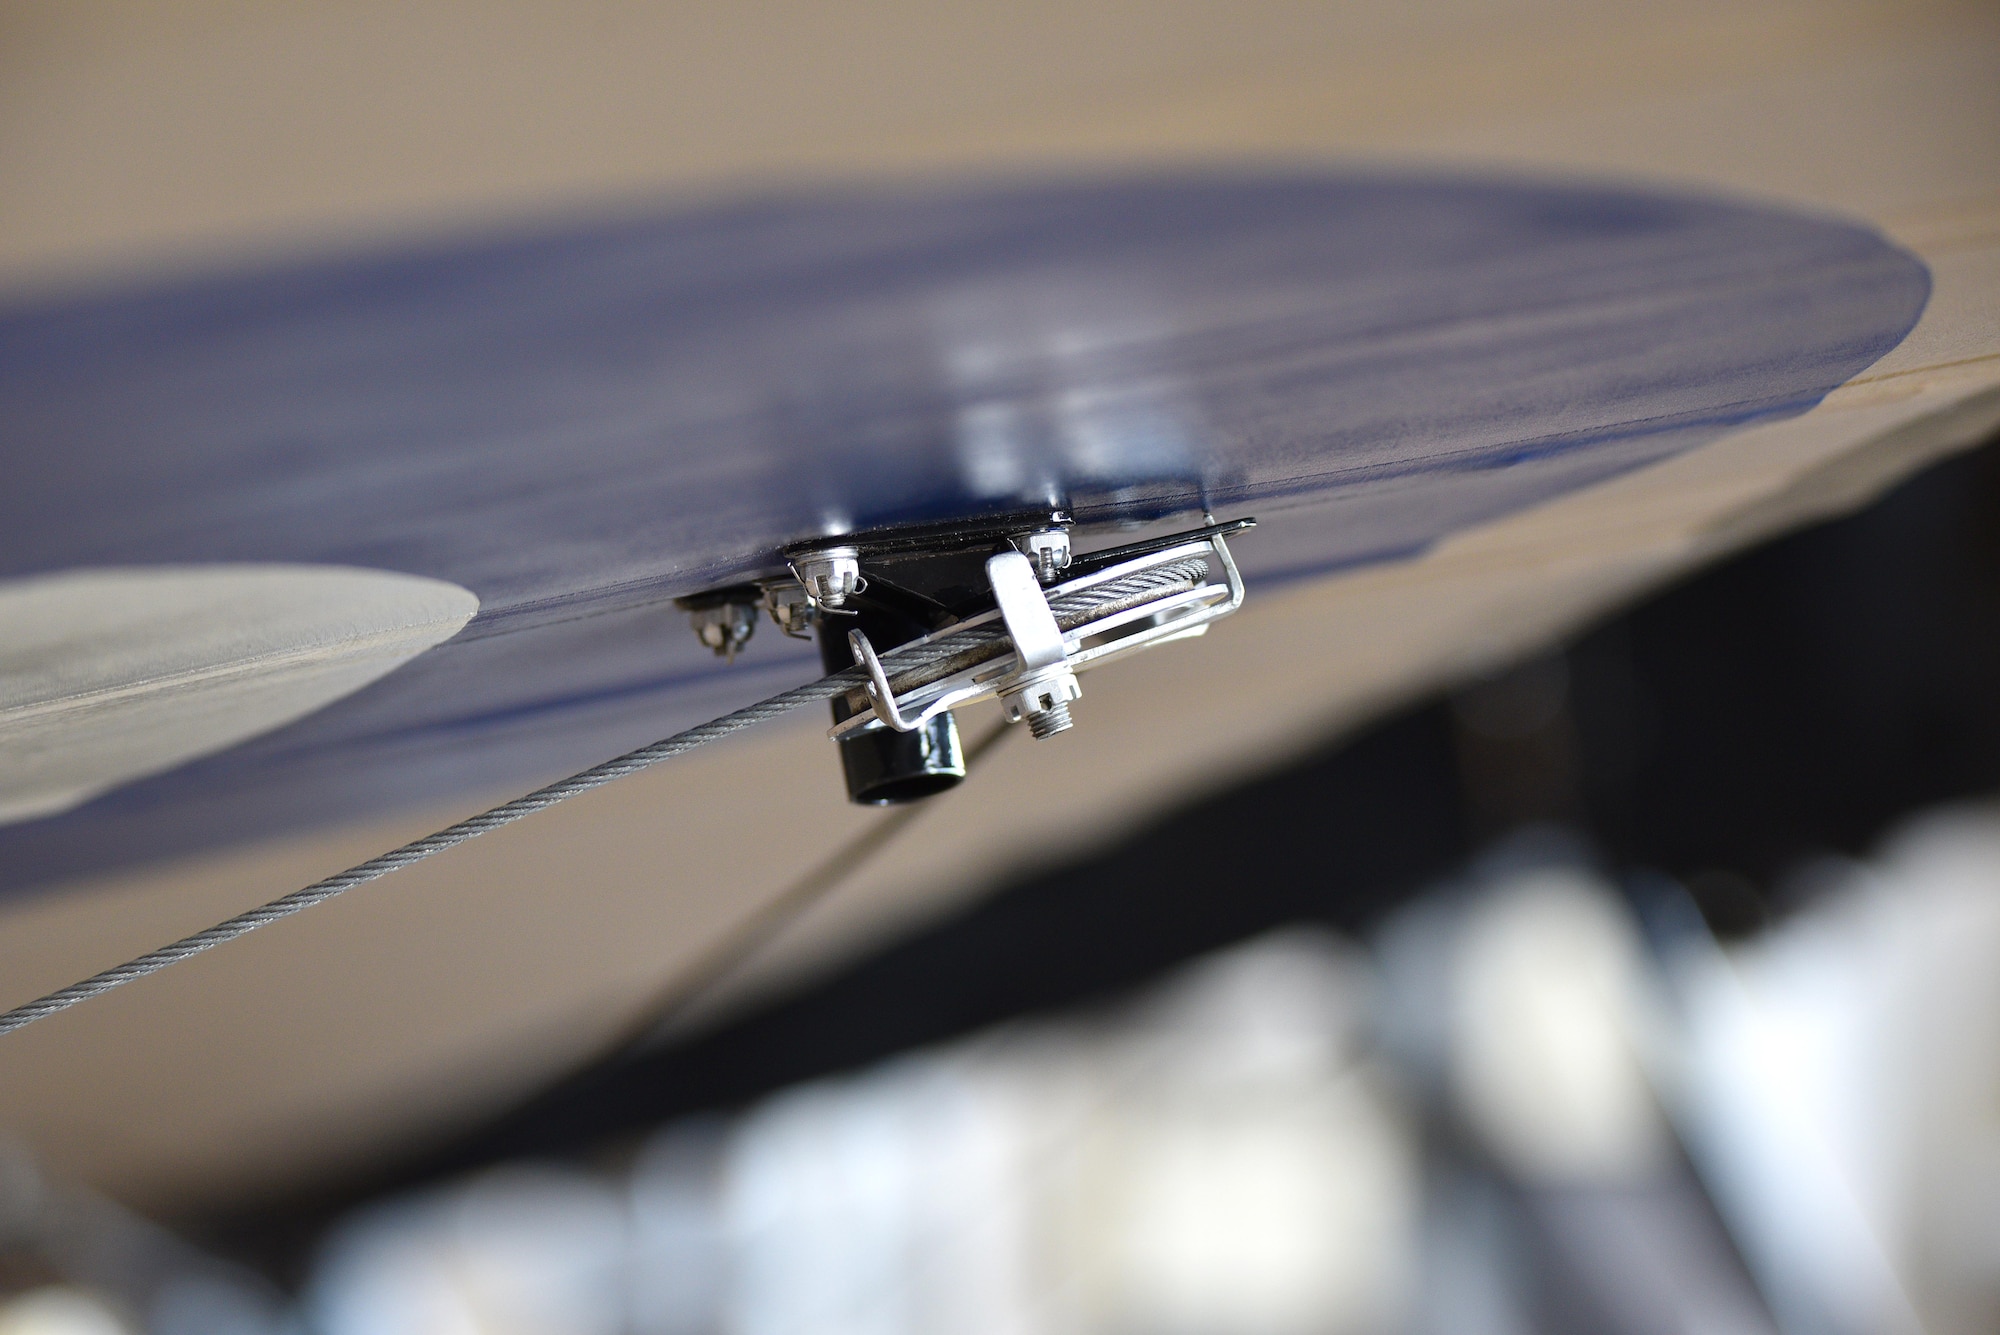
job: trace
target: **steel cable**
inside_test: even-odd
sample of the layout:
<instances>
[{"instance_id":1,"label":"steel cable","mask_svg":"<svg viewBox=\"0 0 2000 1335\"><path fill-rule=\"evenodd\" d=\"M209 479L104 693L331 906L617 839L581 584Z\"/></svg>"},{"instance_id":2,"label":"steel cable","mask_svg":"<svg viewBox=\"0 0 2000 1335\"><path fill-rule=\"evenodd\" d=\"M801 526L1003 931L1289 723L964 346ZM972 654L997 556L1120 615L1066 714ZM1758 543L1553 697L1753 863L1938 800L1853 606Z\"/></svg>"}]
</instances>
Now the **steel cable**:
<instances>
[{"instance_id":1,"label":"steel cable","mask_svg":"<svg viewBox=\"0 0 2000 1335\"><path fill-rule=\"evenodd\" d=\"M562 801L798 707L831 698L865 685L866 675L859 667L846 669L776 695L625 754L432 833L210 927L0 1014L0 1034L5 1034L203 952ZM1172 569L1168 572L1146 572L1060 599L1053 605L1073 617L1176 582L1186 584L1200 577L1199 570ZM885 669L913 672L940 657L946 647L934 642L919 642L881 655Z\"/></svg>"},{"instance_id":2,"label":"steel cable","mask_svg":"<svg viewBox=\"0 0 2000 1335\"><path fill-rule=\"evenodd\" d=\"M439 830L184 938L0 1014L0 1034L4 1034L318 904L337 895L572 797L807 703L828 699L853 687L863 679L851 669L793 689L643 747Z\"/></svg>"}]
</instances>

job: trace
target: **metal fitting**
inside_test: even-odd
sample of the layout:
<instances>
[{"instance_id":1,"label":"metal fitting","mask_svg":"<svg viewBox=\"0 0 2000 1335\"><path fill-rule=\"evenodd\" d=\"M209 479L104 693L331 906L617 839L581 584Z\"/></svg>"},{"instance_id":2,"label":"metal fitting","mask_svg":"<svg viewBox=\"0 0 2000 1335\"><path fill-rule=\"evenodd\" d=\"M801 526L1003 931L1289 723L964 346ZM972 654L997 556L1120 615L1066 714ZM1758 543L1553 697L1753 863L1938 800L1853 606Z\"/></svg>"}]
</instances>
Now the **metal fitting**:
<instances>
[{"instance_id":1,"label":"metal fitting","mask_svg":"<svg viewBox=\"0 0 2000 1335\"><path fill-rule=\"evenodd\" d=\"M747 644L755 630L757 613L755 603L727 601L689 609L690 621L699 640L719 656L732 660L735 654Z\"/></svg>"},{"instance_id":2,"label":"metal fitting","mask_svg":"<svg viewBox=\"0 0 2000 1335\"><path fill-rule=\"evenodd\" d=\"M1012 548L1026 534L1001 529L982 541L1004 538L1009 544L984 562L995 607L920 636L916 645L902 625L891 628L899 640L885 653L877 653L863 624L874 605L866 602L844 624L846 654L825 620L818 627L828 669L845 667L849 658L866 674L865 703L848 696L836 701L833 737L839 740L888 732L907 737L963 705L998 697L1008 720L1027 722L1038 739L1069 729L1081 669L1161 643L1202 635L1212 622L1237 610L1244 598L1243 582L1224 539L1254 525L1247 519L1140 542L1075 560L1063 582L1045 589L1028 554ZM996 621L1005 631L1004 638L993 635Z\"/></svg>"},{"instance_id":3,"label":"metal fitting","mask_svg":"<svg viewBox=\"0 0 2000 1335\"><path fill-rule=\"evenodd\" d=\"M791 561L792 568L815 608L837 610L843 607L848 598L865 590L868 582L861 573L858 550L851 546L838 546L800 555Z\"/></svg>"},{"instance_id":4,"label":"metal fitting","mask_svg":"<svg viewBox=\"0 0 2000 1335\"><path fill-rule=\"evenodd\" d=\"M1027 721L1033 737L1040 740L1073 727L1069 703L1079 698L1081 691L1075 672L1066 664L1037 673L1017 685L1013 685L1001 693L1000 702L1008 722Z\"/></svg>"},{"instance_id":5,"label":"metal fitting","mask_svg":"<svg viewBox=\"0 0 2000 1335\"><path fill-rule=\"evenodd\" d=\"M763 601L765 609L783 633L794 638L811 638L814 621L814 610L811 599L802 585L788 581L782 581L763 586Z\"/></svg>"},{"instance_id":6,"label":"metal fitting","mask_svg":"<svg viewBox=\"0 0 2000 1335\"><path fill-rule=\"evenodd\" d=\"M1015 676L1000 685L999 697L1008 721L1028 721L1033 737L1044 738L1072 727L1068 704L1080 696L1080 685L1068 659L1068 649L1025 553L999 552L985 564L999 611L1015 649L1018 666Z\"/></svg>"},{"instance_id":7,"label":"metal fitting","mask_svg":"<svg viewBox=\"0 0 2000 1335\"><path fill-rule=\"evenodd\" d=\"M1027 557L1033 566L1038 580L1044 585L1052 583L1070 566L1072 558L1070 534L1067 528L1053 527L1014 537L1010 540L1015 549Z\"/></svg>"}]
</instances>

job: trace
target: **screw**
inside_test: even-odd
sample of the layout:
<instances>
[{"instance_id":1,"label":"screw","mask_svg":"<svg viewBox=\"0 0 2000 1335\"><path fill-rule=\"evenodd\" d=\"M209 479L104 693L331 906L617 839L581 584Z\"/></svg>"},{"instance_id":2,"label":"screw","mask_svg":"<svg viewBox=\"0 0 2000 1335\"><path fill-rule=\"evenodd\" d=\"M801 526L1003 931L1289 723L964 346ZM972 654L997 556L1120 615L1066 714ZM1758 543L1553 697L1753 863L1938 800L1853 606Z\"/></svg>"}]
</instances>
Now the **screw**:
<instances>
[{"instance_id":1,"label":"screw","mask_svg":"<svg viewBox=\"0 0 2000 1335\"><path fill-rule=\"evenodd\" d=\"M848 598L865 590L867 581L861 573L857 548L840 545L801 555L792 562L794 572L815 606L827 609L840 609Z\"/></svg>"},{"instance_id":2,"label":"screw","mask_svg":"<svg viewBox=\"0 0 2000 1335\"><path fill-rule=\"evenodd\" d=\"M1065 664L1035 674L1000 697L1003 711L1009 722L1027 721L1033 737L1041 740L1074 726L1068 704L1081 696L1080 685L1073 670Z\"/></svg>"},{"instance_id":3,"label":"screw","mask_svg":"<svg viewBox=\"0 0 2000 1335\"><path fill-rule=\"evenodd\" d=\"M1069 729L1074 725L1067 702L1056 702L1047 709L1028 716L1027 721L1034 739L1043 739Z\"/></svg>"},{"instance_id":4,"label":"screw","mask_svg":"<svg viewBox=\"0 0 2000 1335\"><path fill-rule=\"evenodd\" d=\"M810 597L802 585L790 582L768 584L763 591L764 607L784 634L796 638L811 638L814 611Z\"/></svg>"},{"instance_id":5,"label":"screw","mask_svg":"<svg viewBox=\"0 0 2000 1335\"><path fill-rule=\"evenodd\" d=\"M729 601L689 609L690 620L698 639L719 656L733 661L733 656L750 640L755 628L757 610L755 604Z\"/></svg>"},{"instance_id":6,"label":"screw","mask_svg":"<svg viewBox=\"0 0 2000 1335\"><path fill-rule=\"evenodd\" d=\"M1072 552L1069 532L1066 528L1053 527L1014 537L1011 541L1014 547L1028 557L1034 567L1037 578L1041 584L1050 584L1071 564Z\"/></svg>"}]
</instances>

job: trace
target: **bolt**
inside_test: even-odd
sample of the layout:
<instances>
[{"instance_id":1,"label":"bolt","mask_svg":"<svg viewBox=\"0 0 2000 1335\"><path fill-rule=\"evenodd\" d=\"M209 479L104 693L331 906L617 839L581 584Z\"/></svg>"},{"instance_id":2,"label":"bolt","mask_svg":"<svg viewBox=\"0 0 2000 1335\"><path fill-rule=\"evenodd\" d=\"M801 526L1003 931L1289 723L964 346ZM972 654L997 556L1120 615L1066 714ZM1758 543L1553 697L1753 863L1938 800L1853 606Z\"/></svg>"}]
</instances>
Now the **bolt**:
<instances>
[{"instance_id":1,"label":"bolt","mask_svg":"<svg viewBox=\"0 0 2000 1335\"><path fill-rule=\"evenodd\" d=\"M689 611L690 620L698 639L718 655L733 661L733 657L750 639L755 629L757 608L753 603L729 601L694 608Z\"/></svg>"},{"instance_id":2,"label":"bolt","mask_svg":"<svg viewBox=\"0 0 2000 1335\"><path fill-rule=\"evenodd\" d=\"M1047 709L1027 716L1032 737L1039 740L1069 729L1074 725L1067 702L1056 702Z\"/></svg>"},{"instance_id":3,"label":"bolt","mask_svg":"<svg viewBox=\"0 0 2000 1335\"><path fill-rule=\"evenodd\" d=\"M1014 547L1028 557L1034 567L1037 578L1041 584L1050 584L1071 564L1072 552L1069 532L1066 528L1053 527L1015 537L1011 540Z\"/></svg>"},{"instance_id":4,"label":"bolt","mask_svg":"<svg viewBox=\"0 0 2000 1335\"><path fill-rule=\"evenodd\" d=\"M865 590L867 581L861 573L857 549L851 546L832 547L801 555L791 563L794 571L815 607L839 610L848 598Z\"/></svg>"},{"instance_id":5,"label":"bolt","mask_svg":"<svg viewBox=\"0 0 2000 1335\"><path fill-rule=\"evenodd\" d=\"M1040 740L1073 727L1068 703L1080 697L1080 685L1073 670L1065 664L1035 674L1019 685L1001 694L1003 713L1009 722L1027 721L1033 737Z\"/></svg>"},{"instance_id":6,"label":"bolt","mask_svg":"<svg viewBox=\"0 0 2000 1335\"><path fill-rule=\"evenodd\" d=\"M784 634L796 638L811 638L814 613L811 599L802 585L787 581L766 585L763 591L764 607Z\"/></svg>"}]
</instances>

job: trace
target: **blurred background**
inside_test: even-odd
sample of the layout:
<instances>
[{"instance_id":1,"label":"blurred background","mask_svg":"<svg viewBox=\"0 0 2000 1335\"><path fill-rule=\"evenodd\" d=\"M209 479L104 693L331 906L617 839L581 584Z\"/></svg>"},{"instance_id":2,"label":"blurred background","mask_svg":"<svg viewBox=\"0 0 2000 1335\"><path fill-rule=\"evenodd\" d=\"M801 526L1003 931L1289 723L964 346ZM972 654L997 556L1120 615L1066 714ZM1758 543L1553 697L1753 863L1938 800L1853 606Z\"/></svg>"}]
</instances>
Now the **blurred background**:
<instances>
[{"instance_id":1,"label":"blurred background","mask_svg":"<svg viewBox=\"0 0 2000 1335\"><path fill-rule=\"evenodd\" d=\"M1939 286L1906 360L1761 454L1713 446L1680 472L1410 563L1411 577L1343 575L1285 595L1192 673L1131 679L1140 708L1061 780L999 744L982 808L875 861L760 823L793 799L768 772L822 745L815 729L603 809L602 866L574 858L600 826L550 825L549 856L418 883L473 907L465 927L392 909L211 966L199 1004L174 991L0 1055L0 1335L919 1335L1567 1335L1571 1332L1982 1335L2000 1323L2000 352L2000 30L1986 6L1494 4L1034 6L1009 19L975 7L317 6L0 5L0 280L10 301L266 257L341 252L468 225L863 176L1305 158L1669 181L1861 215L1925 258ZM194 863L0 919L22 999L122 955L169 937L391 843L381 824L223 868ZM553 946L547 973L509 966L585 918L554 886L647 906L699 884L812 885L826 853L843 890L818 912L715 933L677 900L669 942L613 917ZM664 810L702 835L669 876L642 841ZM1244 700L1209 710L1205 683L1239 665ZM361 946L388 941L419 963L353 967ZM397 840L441 822L413 802Z\"/></svg>"},{"instance_id":2,"label":"blurred background","mask_svg":"<svg viewBox=\"0 0 2000 1335\"><path fill-rule=\"evenodd\" d=\"M1346 745L1164 817L1109 850L1014 884L817 982L695 1034L641 1042L456 1140L256 1209L150 1222L11 1153L0 1176L0 1331L63 1332L870 1332L1980 1332L2000 1328L2000 692L2000 441L1920 475L1858 515L1784 538L1656 595L1550 652L1380 722Z\"/></svg>"}]
</instances>

